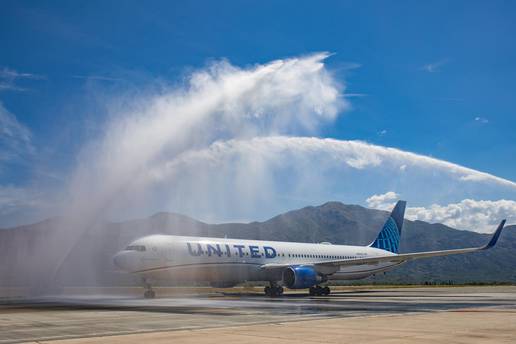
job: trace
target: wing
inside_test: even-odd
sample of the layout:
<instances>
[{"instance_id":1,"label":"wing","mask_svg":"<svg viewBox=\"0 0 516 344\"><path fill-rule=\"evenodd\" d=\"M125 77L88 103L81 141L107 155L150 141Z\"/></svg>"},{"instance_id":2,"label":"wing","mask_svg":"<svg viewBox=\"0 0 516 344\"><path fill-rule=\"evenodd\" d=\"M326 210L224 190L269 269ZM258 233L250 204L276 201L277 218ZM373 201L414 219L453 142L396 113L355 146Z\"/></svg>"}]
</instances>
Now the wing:
<instances>
[{"instance_id":1,"label":"wing","mask_svg":"<svg viewBox=\"0 0 516 344\"><path fill-rule=\"evenodd\" d=\"M360 258L348 260L339 260L309 263L303 265L310 265L322 267L352 266L382 263L399 263L424 258L434 257L468 253L490 249L490 248L494 247L504 227L506 220L502 220L498 227L487 244L483 246L479 247L458 249L434 251L400 254L396 254L385 256L365 258ZM271 263L261 267L265 269L274 269L291 266L288 264L277 264Z\"/></svg>"}]
</instances>

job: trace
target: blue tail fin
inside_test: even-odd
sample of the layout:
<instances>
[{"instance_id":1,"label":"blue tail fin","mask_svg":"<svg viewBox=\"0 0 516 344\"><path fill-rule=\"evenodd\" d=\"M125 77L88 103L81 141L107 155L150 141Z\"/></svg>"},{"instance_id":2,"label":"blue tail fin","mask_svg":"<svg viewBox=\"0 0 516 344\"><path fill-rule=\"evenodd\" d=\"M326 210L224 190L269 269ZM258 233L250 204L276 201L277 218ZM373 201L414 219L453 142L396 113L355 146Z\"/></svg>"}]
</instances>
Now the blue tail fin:
<instances>
[{"instance_id":1,"label":"blue tail fin","mask_svg":"<svg viewBox=\"0 0 516 344\"><path fill-rule=\"evenodd\" d=\"M380 232L374 242L369 245L369 246L389 251L394 253L398 253L400 240L402 229L406 204L406 201L398 201L395 206Z\"/></svg>"}]
</instances>

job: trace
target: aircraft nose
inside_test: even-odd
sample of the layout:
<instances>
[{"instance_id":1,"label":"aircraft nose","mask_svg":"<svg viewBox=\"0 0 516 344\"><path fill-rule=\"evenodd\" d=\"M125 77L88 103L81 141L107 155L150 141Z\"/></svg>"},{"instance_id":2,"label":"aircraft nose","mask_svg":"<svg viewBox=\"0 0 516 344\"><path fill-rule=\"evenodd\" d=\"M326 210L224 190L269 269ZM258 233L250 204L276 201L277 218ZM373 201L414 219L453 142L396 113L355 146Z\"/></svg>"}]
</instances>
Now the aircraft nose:
<instances>
[{"instance_id":1,"label":"aircraft nose","mask_svg":"<svg viewBox=\"0 0 516 344\"><path fill-rule=\"evenodd\" d=\"M113 256L113 262L115 266L122 270L128 270L128 259L126 252L120 251L122 252L119 252Z\"/></svg>"}]
</instances>

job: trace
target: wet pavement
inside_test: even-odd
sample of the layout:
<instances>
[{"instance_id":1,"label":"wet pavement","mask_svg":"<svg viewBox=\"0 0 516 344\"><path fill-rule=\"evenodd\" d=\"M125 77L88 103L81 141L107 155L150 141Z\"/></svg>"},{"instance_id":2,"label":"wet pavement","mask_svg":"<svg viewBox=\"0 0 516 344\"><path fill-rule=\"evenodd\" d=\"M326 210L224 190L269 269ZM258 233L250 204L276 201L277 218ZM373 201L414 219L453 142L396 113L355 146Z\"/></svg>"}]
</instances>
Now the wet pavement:
<instances>
[{"instance_id":1,"label":"wet pavement","mask_svg":"<svg viewBox=\"0 0 516 344\"><path fill-rule=\"evenodd\" d=\"M128 334L229 327L256 324L281 323L314 319L324 319L420 314L469 309L516 311L516 287L453 287L449 288L429 288L353 289L334 292L328 296L311 297L301 293L289 293L277 298L270 298L257 293L213 293L166 296L157 298L149 300L125 296L73 295L25 300L5 300L0 307L0 343L12 343L88 337L110 336Z\"/></svg>"}]
</instances>

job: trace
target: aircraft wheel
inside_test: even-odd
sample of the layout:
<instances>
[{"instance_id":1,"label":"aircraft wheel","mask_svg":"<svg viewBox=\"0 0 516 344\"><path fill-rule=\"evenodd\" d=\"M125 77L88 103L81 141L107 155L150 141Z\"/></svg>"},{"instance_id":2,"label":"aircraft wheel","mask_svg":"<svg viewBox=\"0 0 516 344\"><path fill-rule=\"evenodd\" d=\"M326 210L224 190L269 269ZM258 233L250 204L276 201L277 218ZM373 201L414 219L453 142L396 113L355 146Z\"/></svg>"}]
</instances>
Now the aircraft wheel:
<instances>
[{"instance_id":1,"label":"aircraft wheel","mask_svg":"<svg viewBox=\"0 0 516 344\"><path fill-rule=\"evenodd\" d=\"M155 292L152 290L146 290L144 293L144 297L148 299L156 298L155 297Z\"/></svg>"},{"instance_id":2,"label":"aircraft wheel","mask_svg":"<svg viewBox=\"0 0 516 344\"><path fill-rule=\"evenodd\" d=\"M278 295L283 295L284 291L284 288L280 286L278 286Z\"/></svg>"},{"instance_id":3,"label":"aircraft wheel","mask_svg":"<svg viewBox=\"0 0 516 344\"><path fill-rule=\"evenodd\" d=\"M277 285L273 285L271 286L266 286L264 289L265 295L272 297L279 296L281 296L282 295L284 291L283 287Z\"/></svg>"},{"instance_id":4,"label":"aircraft wheel","mask_svg":"<svg viewBox=\"0 0 516 344\"><path fill-rule=\"evenodd\" d=\"M264 292L266 296L272 296L271 293L271 288L268 286L267 285L264 289Z\"/></svg>"},{"instance_id":5,"label":"aircraft wheel","mask_svg":"<svg viewBox=\"0 0 516 344\"><path fill-rule=\"evenodd\" d=\"M324 289L320 286L316 286L316 294L319 296L324 295Z\"/></svg>"},{"instance_id":6,"label":"aircraft wheel","mask_svg":"<svg viewBox=\"0 0 516 344\"><path fill-rule=\"evenodd\" d=\"M329 287L314 286L309 288L309 294L310 296L314 296L329 295L330 291Z\"/></svg>"}]
</instances>

